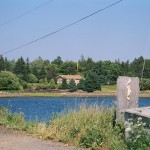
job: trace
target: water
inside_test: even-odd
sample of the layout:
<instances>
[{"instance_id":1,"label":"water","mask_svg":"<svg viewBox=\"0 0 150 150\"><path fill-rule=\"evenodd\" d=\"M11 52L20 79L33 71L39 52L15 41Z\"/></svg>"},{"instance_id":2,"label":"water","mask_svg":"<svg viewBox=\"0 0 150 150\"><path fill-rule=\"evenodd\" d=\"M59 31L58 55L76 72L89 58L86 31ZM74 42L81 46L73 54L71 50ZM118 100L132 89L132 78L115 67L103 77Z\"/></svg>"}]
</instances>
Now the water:
<instances>
[{"instance_id":1,"label":"water","mask_svg":"<svg viewBox=\"0 0 150 150\"><path fill-rule=\"evenodd\" d=\"M52 114L56 114L66 110L70 108L78 108L79 105L83 103L85 103L88 105L96 104L105 106L110 107L114 106L115 104L115 97L109 97L91 98L52 98L46 97L48 98L34 97L28 97L24 98L0 98L0 106L5 106L9 108L14 113L16 113L23 112L26 120L32 120L32 121L36 119L36 115L38 117L39 121L48 121L50 118ZM143 107L150 106L150 98L140 98L139 103L139 107Z\"/></svg>"}]
</instances>

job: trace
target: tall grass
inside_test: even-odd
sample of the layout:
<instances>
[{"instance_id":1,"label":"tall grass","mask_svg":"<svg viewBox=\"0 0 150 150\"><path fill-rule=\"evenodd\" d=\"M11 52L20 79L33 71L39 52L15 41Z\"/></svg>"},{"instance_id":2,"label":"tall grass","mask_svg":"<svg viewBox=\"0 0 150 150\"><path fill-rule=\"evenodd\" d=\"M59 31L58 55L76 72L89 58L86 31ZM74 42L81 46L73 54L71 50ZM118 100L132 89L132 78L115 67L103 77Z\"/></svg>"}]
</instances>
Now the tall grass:
<instances>
[{"instance_id":1,"label":"tall grass","mask_svg":"<svg viewBox=\"0 0 150 150\"><path fill-rule=\"evenodd\" d=\"M29 133L36 133L37 131L38 126L38 122L37 121L33 122L30 121L26 122L24 118L24 114L22 113L16 114L18 113L13 113L8 109L4 107L0 107L0 125L3 125L9 127L7 128L12 128L23 131L27 131Z\"/></svg>"},{"instance_id":2,"label":"tall grass","mask_svg":"<svg viewBox=\"0 0 150 150\"><path fill-rule=\"evenodd\" d=\"M4 125L8 127L13 128L20 130L27 131L25 132L32 134L30 135L35 135L43 139L50 139L60 141L67 144L74 145L78 147L91 149L94 150L128 150L132 147L133 150L142 150L141 147L145 146L145 150L149 150L149 144L145 144L144 137L140 142L140 146L133 142L125 141L124 134L124 124L116 124L115 119L115 111L113 108L111 109L100 107L96 105L91 106L81 105L78 109L70 110L66 113L61 113L56 116L52 116L50 121L46 123L41 123L37 121L33 122L30 121L26 122L22 113L18 114L12 114L9 110L4 107L0 107L0 125ZM138 134L143 134L143 130L138 130ZM149 139L149 136L146 131L145 138ZM139 127L139 125L135 123L135 127ZM137 138L135 134L135 139ZM134 149L135 145L136 149ZM139 136L142 137L144 136ZM134 137L133 140L134 142Z\"/></svg>"},{"instance_id":3,"label":"tall grass","mask_svg":"<svg viewBox=\"0 0 150 150\"><path fill-rule=\"evenodd\" d=\"M50 125L45 129L46 135L45 133L45 138L49 138L57 140L66 143L70 143L68 144L79 146L84 148L114 150L121 150L125 149L124 141L122 139L121 135L117 135L120 131L118 132L119 127L115 126L115 120L114 109L103 109L103 108L96 105L95 105L88 107L85 105L81 105L83 106L80 106L79 110L69 110L67 114L61 114L55 118L51 120Z\"/></svg>"}]
</instances>

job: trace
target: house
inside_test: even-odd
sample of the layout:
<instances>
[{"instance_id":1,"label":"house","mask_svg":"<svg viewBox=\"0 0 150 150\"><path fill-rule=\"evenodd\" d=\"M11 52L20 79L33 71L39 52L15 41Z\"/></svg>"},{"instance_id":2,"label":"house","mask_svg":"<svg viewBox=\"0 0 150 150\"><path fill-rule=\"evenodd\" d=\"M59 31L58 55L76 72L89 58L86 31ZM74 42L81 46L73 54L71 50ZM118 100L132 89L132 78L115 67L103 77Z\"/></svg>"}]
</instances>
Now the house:
<instances>
[{"instance_id":1,"label":"house","mask_svg":"<svg viewBox=\"0 0 150 150\"><path fill-rule=\"evenodd\" d=\"M62 84L63 79L66 79L67 84L69 84L70 80L73 79L75 81L76 85L80 82L81 78L82 79L84 78L79 75L59 75L57 78L57 84Z\"/></svg>"}]
</instances>

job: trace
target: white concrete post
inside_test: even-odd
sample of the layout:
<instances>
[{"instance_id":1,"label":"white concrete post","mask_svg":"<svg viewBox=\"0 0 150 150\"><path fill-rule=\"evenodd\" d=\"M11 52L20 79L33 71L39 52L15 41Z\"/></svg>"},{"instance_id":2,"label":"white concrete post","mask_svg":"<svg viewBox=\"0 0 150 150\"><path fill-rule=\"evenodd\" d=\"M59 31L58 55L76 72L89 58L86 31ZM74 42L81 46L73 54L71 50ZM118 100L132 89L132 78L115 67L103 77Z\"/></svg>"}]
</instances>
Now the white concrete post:
<instances>
[{"instance_id":1,"label":"white concrete post","mask_svg":"<svg viewBox=\"0 0 150 150\"><path fill-rule=\"evenodd\" d=\"M133 108L137 108L138 106L139 90L139 78L135 77L130 77L120 76L119 78L118 76L117 83L117 104L116 113L117 121L120 121L124 119L124 115L122 113L123 110Z\"/></svg>"}]
</instances>

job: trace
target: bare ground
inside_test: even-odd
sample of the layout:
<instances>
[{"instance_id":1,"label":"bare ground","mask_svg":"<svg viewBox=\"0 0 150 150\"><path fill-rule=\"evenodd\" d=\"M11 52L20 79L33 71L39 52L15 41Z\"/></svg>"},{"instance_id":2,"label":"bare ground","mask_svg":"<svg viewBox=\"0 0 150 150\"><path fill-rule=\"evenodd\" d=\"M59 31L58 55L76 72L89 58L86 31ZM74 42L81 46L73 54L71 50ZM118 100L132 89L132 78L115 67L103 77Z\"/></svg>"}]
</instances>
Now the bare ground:
<instances>
[{"instance_id":1,"label":"bare ground","mask_svg":"<svg viewBox=\"0 0 150 150\"><path fill-rule=\"evenodd\" d=\"M46 141L35 138L32 137L14 130L6 128L7 127L0 126L0 150L79 150L79 149L75 147L71 147L62 143L50 141Z\"/></svg>"}]
</instances>

